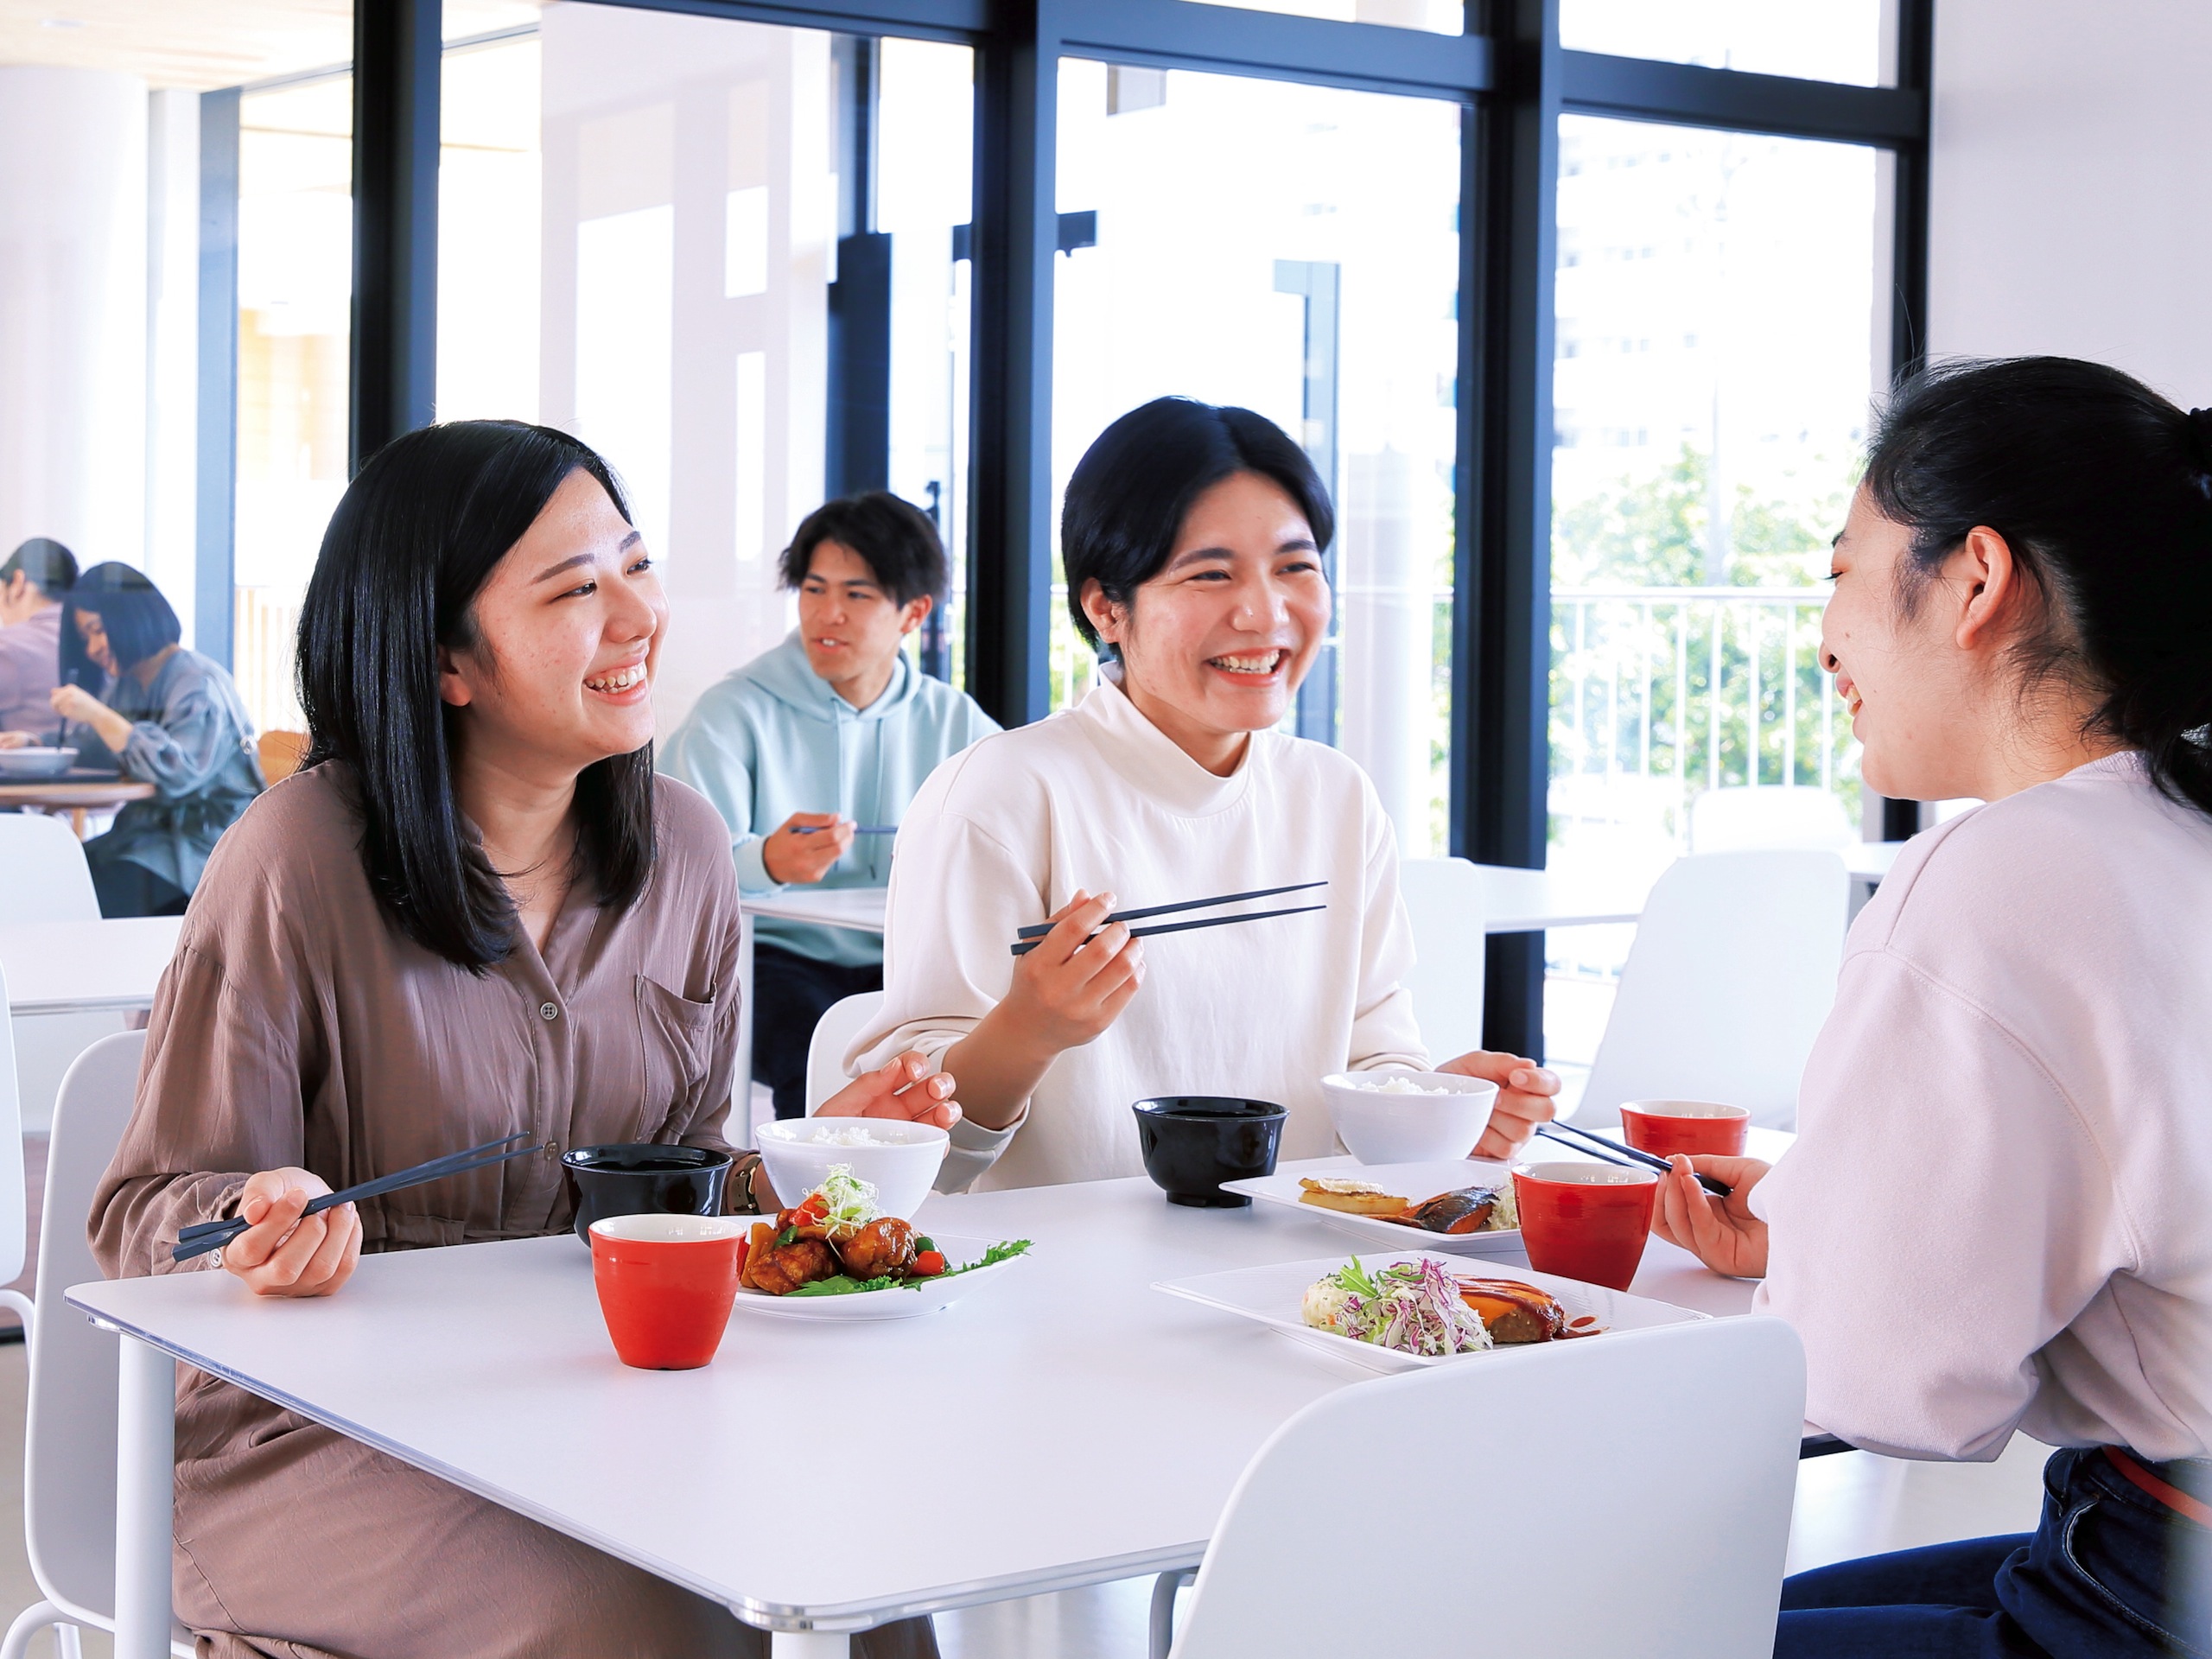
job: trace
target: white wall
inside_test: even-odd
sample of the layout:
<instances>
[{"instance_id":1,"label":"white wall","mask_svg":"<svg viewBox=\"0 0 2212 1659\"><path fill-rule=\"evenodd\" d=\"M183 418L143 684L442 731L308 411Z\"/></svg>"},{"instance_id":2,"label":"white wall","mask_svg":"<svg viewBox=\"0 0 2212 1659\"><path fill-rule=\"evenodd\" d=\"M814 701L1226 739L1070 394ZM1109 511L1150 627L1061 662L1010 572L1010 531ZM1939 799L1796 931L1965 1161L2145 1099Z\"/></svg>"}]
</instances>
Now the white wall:
<instances>
[{"instance_id":1,"label":"white wall","mask_svg":"<svg viewBox=\"0 0 2212 1659\"><path fill-rule=\"evenodd\" d=\"M2048 353L2082 357L2122 366L2188 406L2212 401L2212 5L2195 0L1937 0L1931 202L1930 346L1936 355Z\"/></svg>"}]
</instances>

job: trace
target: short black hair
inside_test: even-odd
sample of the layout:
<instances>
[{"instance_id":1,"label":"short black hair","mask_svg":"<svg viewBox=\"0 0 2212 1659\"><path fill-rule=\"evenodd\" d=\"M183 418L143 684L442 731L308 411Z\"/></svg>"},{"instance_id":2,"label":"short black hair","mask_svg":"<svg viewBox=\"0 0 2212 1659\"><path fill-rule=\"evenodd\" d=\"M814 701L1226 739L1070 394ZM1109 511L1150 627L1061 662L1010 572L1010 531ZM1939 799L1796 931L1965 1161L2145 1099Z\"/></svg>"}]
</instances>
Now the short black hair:
<instances>
[{"instance_id":1,"label":"short black hair","mask_svg":"<svg viewBox=\"0 0 2212 1659\"><path fill-rule=\"evenodd\" d=\"M105 562L81 573L65 595L65 622L60 631L60 671L62 683L90 687L101 683L106 672L91 661L75 620L78 613L90 613L99 617L118 669L127 671L168 645L179 644L182 632L178 617L155 584L142 570L118 562Z\"/></svg>"},{"instance_id":2,"label":"short black hair","mask_svg":"<svg viewBox=\"0 0 2212 1659\"><path fill-rule=\"evenodd\" d=\"M1109 602L1127 606L1136 588L1164 569L1192 505L1208 488L1241 472L1256 473L1280 486L1304 513L1319 550L1329 547L1336 524L1328 490L1304 451L1276 425L1247 408L1212 405L1185 397L1166 396L1116 419L1090 447L1069 479L1062 518L1061 548L1070 613L1080 634L1095 647L1099 638L1081 602L1087 582L1096 581Z\"/></svg>"},{"instance_id":3,"label":"short black hair","mask_svg":"<svg viewBox=\"0 0 2212 1659\"><path fill-rule=\"evenodd\" d=\"M808 515L779 558L779 576L784 588L797 591L809 575L814 552L826 540L850 548L870 569L877 584L900 606L924 596L943 601L948 582L947 563L937 527L928 513L890 492L873 491L830 500Z\"/></svg>"},{"instance_id":4,"label":"short black hair","mask_svg":"<svg viewBox=\"0 0 2212 1659\"><path fill-rule=\"evenodd\" d=\"M513 950L517 920L511 899L480 843L466 836L452 779L457 715L440 697L438 649L467 649L475 640L473 605L486 582L568 478L581 470L596 480L626 522L631 515L613 472L594 451L563 432L515 421L448 423L410 432L378 451L352 482L330 520L306 594L298 632L297 684L310 735L302 768L334 760L346 764L363 829L359 849L372 891L391 923L428 950L478 974ZM588 766L575 781L576 874L610 910L626 908L644 891L654 854L652 745Z\"/></svg>"},{"instance_id":5,"label":"short black hair","mask_svg":"<svg viewBox=\"0 0 2212 1659\"><path fill-rule=\"evenodd\" d=\"M75 583L79 572L78 562L69 549L57 541L43 537L29 538L19 545L4 564L0 564L0 584L5 584L19 573L24 575L46 600L57 601Z\"/></svg>"},{"instance_id":6,"label":"short black hair","mask_svg":"<svg viewBox=\"0 0 2212 1659\"><path fill-rule=\"evenodd\" d=\"M2055 676L2094 700L2088 728L2143 752L2152 779L2169 798L2212 814L2212 408L2187 412L2120 370L2075 359L2031 357L1943 363L1907 379L1894 394L1874 438L1863 487L1885 518L1912 532L1899 598L1908 614L1943 561L1979 526L2003 536L2024 575L2044 597L2044 623L2022 640L2017 654L2028 680Z\"/></svg>"}]
</instances>

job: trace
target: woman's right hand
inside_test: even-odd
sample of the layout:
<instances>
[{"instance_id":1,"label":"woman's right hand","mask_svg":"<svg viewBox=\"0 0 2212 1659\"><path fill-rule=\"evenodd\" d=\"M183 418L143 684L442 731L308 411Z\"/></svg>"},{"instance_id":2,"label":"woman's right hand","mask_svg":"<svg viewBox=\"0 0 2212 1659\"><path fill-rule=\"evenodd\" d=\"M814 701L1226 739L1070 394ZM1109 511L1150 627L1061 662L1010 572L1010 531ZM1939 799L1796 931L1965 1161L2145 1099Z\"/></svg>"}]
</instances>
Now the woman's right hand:
<instances>
[{"instance_id":1,"label":"woman's right hand","mask_svg":"<svg viewBox=\"0 0 2212 1659\"><path fill-rule=\"evenodd\" d=\"M1055 925L1015 963L1009 992L1001 1006L1033 1044L1055 1053L1090 1042L1109 1028L1141 988L1144 973L1143 945L1122 922L1102 927L1116 900L1110 893L1090 897L1079 888L1071 901L1047 918Z\"/></svg>"},{"instance_id":2,"label":"woman's right hand","mask_svg":"<svg viewBox=\"0 0 2212 1659\"><path fill-rule=\"evenodd\" d=\"M251 1224L246 1231L221 1249L221 1267L260 1295L302 1298L331 1294L348 1280L360 1255L362 1232L355 1205L347 1203L307 1217L302 1212L311 1199L332 1191L323 1179L302 1168L288 1167L253 1173L245 1185L236 1213Z\"/></svg>"},{"instance_id":3,"label":"woman's right hand","mask_svg":"<svg viewBox=\"0 0 2212 1659\"><path fill-rule=\"evenodd\" d=\"M1736 1278L1764 1278L1768 1264L1768 1224L1751 1212L1747 1203L1751 1190L1773 1167L1760 1160L1725 1156L1675 1154L1668 1160L1672 1172L1660 1179L1650 1231L1695 1255L1710 1269ZM1726 1199L1708 1195L1694 1179L1698 1173L1713 1177L1733 1189Z\"/></svg>"}]
</instances>

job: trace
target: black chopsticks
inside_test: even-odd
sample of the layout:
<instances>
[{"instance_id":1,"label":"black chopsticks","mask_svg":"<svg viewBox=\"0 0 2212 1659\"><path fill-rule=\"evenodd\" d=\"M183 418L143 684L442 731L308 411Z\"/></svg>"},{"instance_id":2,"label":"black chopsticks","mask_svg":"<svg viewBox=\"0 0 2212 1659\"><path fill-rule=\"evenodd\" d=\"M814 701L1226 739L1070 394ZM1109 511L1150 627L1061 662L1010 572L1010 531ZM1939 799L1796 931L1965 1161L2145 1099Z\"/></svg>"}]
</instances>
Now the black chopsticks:
<instances>
[{"instance_id":1,"label":"black chopsticks","mask_svg":"<svg viewBox=\"0 0 2212 1659\"><path fill-rule=\"evenodd\" d=\"M1559 1141L1561 1145L1592 1153L1605 1160L1625 1166L1643 1166L1670 1174L1674 1166L1666 1160L1564 1123L1548 1122L1537 1125L1537 1133ZM1732 1193L1732 1187L1712 1177L1700 1173L1694 1176L1701 1187L1712 1196L1725 1198Z\"/></svg>"},{"instance_id":2,"label":"black chopsticks","mask_svg":"<svg viewBox=\"0 0 2212 1659\"><path fill-rule=\"evenodd\" d=\"M899 826L855 826L851 832L856 836L896 835ZM791 833L804 835L822 832L834 827L821 825L795 826Z\"/></svg>"},{"instance_id":3,"label":"black chopsticks","mask_svg":"<svg viewBox=\"0 0 2212 1659\"><path fill-rule=\"evenodd\" d=\"M369 1198L525 1155L538 1149L535 1143L516 1147L513 1142L531 1139L525 1131L512 1135L311 1199L303 1210L302 1217L350 1202ZM180 1262L215 1249L242 1235L252 1224L239 1217L200 1222L181 1229L173 1258Z\"/></svg>"},{"instance_id":4,"label":"black chopsticks","mask_svg":"<svg viewBox=\"0 0 2212 1659\"><path fill-rule=\"evenodd\" d=\"M1326 887L1325 880L1114 912L1104 918L1104 923L1127 922ZM1131 929L1131 936L1138 938L1236 924L1325 909L1326 905L1313 905L1199 919L1193 921ZM1020 927L1011 954L1018 957L1027 954L1058 924L1048 922Z\"/></svg>"}]
</instances>

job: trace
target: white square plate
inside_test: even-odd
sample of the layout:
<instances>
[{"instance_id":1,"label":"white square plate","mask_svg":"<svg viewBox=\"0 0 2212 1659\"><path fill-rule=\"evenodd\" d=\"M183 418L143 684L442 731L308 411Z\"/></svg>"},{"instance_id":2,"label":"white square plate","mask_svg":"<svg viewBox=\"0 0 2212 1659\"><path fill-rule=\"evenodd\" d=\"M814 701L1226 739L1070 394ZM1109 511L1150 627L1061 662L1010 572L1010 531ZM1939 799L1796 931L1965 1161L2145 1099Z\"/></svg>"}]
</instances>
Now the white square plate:
<instances>
[{"instance_id":1,"label":"white square plate","mask_svg":"<svg viewBox=\"0 0 2212 1659\"><path fill-rule=\"evenodd\" d=\"M1301 1202L1300 1173L1286 1173L1223 1182L1223 1190L1242 1193L1264 1203L1285 1205L1359 1238L1374 1249L1465 1256L1519 1255L1522 1249L1522 1235L1516 1229L1455 1236L1436 1234L1367 1216L1355 1215ZM1355 1166L1326 1172L1327 1177L1366 1181L1417 1205L1442 1193L1471 1186L1503 1186L1510 1183L1508 1166L1488 1160L1459 1160L1436 1162Z\"/></svg>"},{"instance_id":2,"label":"white square plate","mask_svg":"<svg viewBox=\"0 0 2212 1659\"><path fill-rule=\"evenodd\" d=\"M1313 1283L1346 1264L1345 1256L1329 1257L1223 1272L1154 1284L1154 1289L1262 1323L1335 1356L1378 1371L1408 1370L1480 1357L1480 1352L1446 1357L1421 1357L1386 1349L1305 1325L1300 1313L1304 1294ZM1569 1321L1594 1317L1599 1332L1641 1329L1706 1319L1711 1316L1670 1304L1525 1268L1494 1271L1454 1258L1427 1253L1449 1275L1519 1281L1547 1292L1560 1302ZM1371 1269L1424 1259L1424 1252L1415 1250L1359 1256L1363 1266Z\"/></svg>"}]
</instances>

